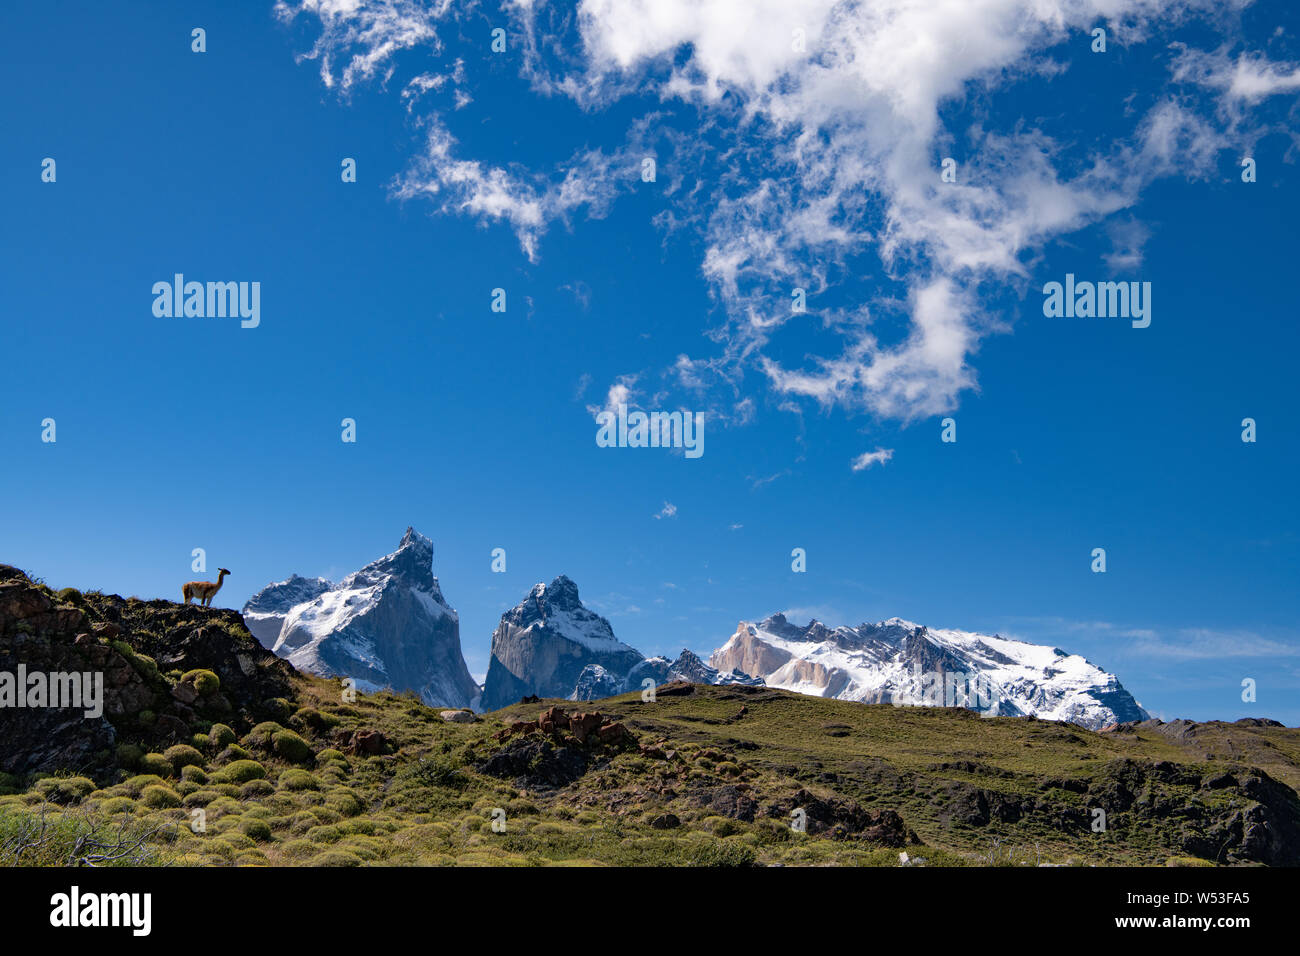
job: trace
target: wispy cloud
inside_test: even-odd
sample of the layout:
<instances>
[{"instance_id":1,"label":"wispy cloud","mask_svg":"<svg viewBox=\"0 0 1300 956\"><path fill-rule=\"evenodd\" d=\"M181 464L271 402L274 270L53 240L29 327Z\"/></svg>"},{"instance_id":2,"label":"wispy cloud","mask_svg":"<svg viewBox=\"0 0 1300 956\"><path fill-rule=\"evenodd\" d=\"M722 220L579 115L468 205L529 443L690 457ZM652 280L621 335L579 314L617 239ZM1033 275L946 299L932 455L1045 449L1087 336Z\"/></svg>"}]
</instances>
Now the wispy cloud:
<instances>
[{"instance_id":1,"label":"wispy cloud","mask_svg":"<svg viewBox=\"0 0 1300 956\"><path fill-rule=\"evenodd\" d=\"M1021 639L1039 643L1061 641L1061 635L1107 641L1108 655L1171 660L1195 660L1300 657L1300 634L1269 636L1247 629L1227 629L1196 627L1162 627L1123 625L1107 621L1074 621L1057 617L1020 619L1020 626L1027 635Z\"/></svg>"},{"instance_id":2,"label":"wispy cloud","mask_svg":"<svg viewBox=\"0 0 1300 956\"><path fill-rule=\"evenodd\" d=\"M1138 638L1127 652L1135 656L1191 660L1285 657L1300 657L1300 640L1288 642L1271 639L1250 631L1242 630L1220 630L1204 628L1184 628L1168 633L1153 633Z\"/></svg>"},{"instance_id":3,"label":"wispy cloud","mask_svg":"<svg viewBox=\"0 0 1300 956\"><path fill-rule=\"evenodd\" d=\"M423 105L424 147L394 189L400 197L429 199L440 211L508 225L532 261L551 222L603 215L619 195L637 187L640 159L658 159L663 209L654 220L668 233L691 231L702 241L701 269L726 313L723 325L707 330L718 350L656 371L668 383L715 397L719 424L745 424L758 410L738 392L745 375L757 372L781 401L801 401L907 421L949 411L978 383L974 360L984 339L1010 326L992 302L998 290L1024 291L1032 262L1049 243L1135 206L1146 187L1159 176L1209 176L1221 150L1238 144L1246 108L1300 87L1300 67L1233 46L1234 10L1216 0L968 0L954 4L909 0L755 0L702 4L695 0L582 0L576 14L551 4L519 1L506 6L522 79L538 95L568 97L595 114L635 94L660 100L601 148L583 149L552 170L493 164L465 155L444 118L465 102L464 67L407 82L403 96ZM1057 142L1033 116L991 116L992 92L1067 70L1062 44L1085 50L1088 30L1105 23L1113 43L1134 45L1195 20L1209 24L1223 45L1211 51L1173 47L1168 88L1113 119L1114 135L1091 149ZM443 54L443 28L466 14L446 0L426 5L407 0L280 0L276 8L285 21L304 14L319 19L322 32L308 53L330 87L392 78L399 53L421 45ZM772 338L787 324L812 318L830 335L802 360L772 350ZM1116 237L1112 268L1139 263L1143 237L1136 223ZM880 269L876 289L817 299L823 292L854 288L864 254L874 255ZM935 163L950 148L964 156L956 182L941 183ZM964 98L979 119L951 129L943 108ZM657 118L666 110L696 122L693 136ZM815 315L790 310L793 288L806 289ZM904 318L900 331L879 319L893 313Z\"/></svg>"},{"instance_id":4,"label":"wispy cloud","mask_svg":"<svg viewBox=\"0 0 1300 956\"><path fill-rule=\"evenodd\" d=\"M1175 46L1180 52L1172 66L1173 76L1179 81L1192 83L1220 91L1226 100L1234 101L1255 102L1276 95L1300 91L1300 64L1274 61L1263 53L1243 52L1233 57L1227 48L1210 51L1191 49L1182 43Z\"/></svg>"},{"instance_id":5,"label":"wispy cloud","mask_svg":"<svg viewBox=\"0 0 1300 956\"><path fill-rule=\"evenodd\" d=\"M665 501L660 511L653 516L656 520L667 518L672 518L676 516L678 510L676 506L670 502Z\"/></svg>"},{"instance_id":6,"label":"wispy cloud","mask_svg":"<svg viewBox=\"0 0 1300 956\"><path fill-rule=\"evenodd\" d=\"M791 470L787 468L766 476L749 476L747 477L752 489L756 489L761 488L791 474Z\"/></svg>"},{"instance_id":7,"label":"wispy cloud","mask_svg":"<svg viewBox=\"0 0 1300 956\"><path fill-rule=\"evenodd\" d=\"M851 464L852 471L857 472L865 470L877 464L883 465L892 459L894 453L893 449L878 449L871 452L865 452L854 459Z\"/></svg>"}]
</instances>

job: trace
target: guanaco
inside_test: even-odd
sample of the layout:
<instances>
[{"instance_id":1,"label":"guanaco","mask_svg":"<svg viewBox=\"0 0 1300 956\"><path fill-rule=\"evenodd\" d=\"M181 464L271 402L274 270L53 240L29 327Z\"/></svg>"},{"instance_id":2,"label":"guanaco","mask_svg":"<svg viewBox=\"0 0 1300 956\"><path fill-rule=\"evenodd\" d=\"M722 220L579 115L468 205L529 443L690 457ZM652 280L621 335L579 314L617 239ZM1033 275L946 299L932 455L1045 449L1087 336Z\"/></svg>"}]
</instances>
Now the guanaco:
<instances>
[{"instance_id":1,"label":"guanaco","mask_svg":"<svg viewBox=\"0 0 1300 956\"><path fill-rule=\"evenodd\" d=\"M184 604L189 604L192 598L198 597L201 606L211 606L211 601L222 585L223 578L232 572L224 568L220 568L217 582L203 581L194 581L188 582L183 585Z\"/></svg>"}]
</instances>

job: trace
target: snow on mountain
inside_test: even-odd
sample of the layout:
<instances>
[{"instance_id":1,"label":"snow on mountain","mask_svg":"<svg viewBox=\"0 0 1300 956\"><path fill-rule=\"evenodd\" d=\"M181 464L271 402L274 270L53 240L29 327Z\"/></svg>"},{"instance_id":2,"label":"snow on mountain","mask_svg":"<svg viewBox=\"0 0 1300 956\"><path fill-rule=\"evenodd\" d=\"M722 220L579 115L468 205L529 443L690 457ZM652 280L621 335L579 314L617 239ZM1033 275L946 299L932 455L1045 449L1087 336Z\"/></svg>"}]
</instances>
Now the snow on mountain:
<instances>
[{"instance_id":1,"label":"snow on mountain","mask_svg":"<svg viewBox=\"0 0 1300 956\"><path fill-rule=\"evenodd\" d=\"M601 669L588 672L584 679L590 690L611 683L609 674L620 680L631 667L643 659L639 651L616 639L609 621L582 605L575 582L561 574L548 585L539 582L518 605L504 614L492 638L490 662L481 704L485 710L497 709L529 695L568 698L575 693L585 668L592 664Z\"/></svg>"},{"instance_id":2,"label":"snow on mountain","mask_svg":"<svg viewBox=\"0 0 1300 956\"><path fill-rule=\"evenodd\" d=\"M325 578L307 578L294 574L287 580L269 585L258 592L244 605L242 612L248 630L268 649L273 648L280 634L285 618L295 606L311 601L335 586Z\"/></svg>"},{"instance_id":3,"label":"snow on mountain","mask_svg":"<svg viewBox=\"0 0 1300 956\"><path fill-rule=\"evenodd\" d=\"M706 684L735 684L764 685L764 680L736 670L720 670L708 665L689 649L683 649L676 661L660 656L646 659L640 662L629 671L618 693L642 689L647 678L654 680L657 685L677 680Z\"/></svg>"},{"instance_id":4,"label":"snow on mountain","mask_svg":"<svg viewBox=\"0 0 1300 956\"><path fill-rule=\"evenodd\" d=\"M960 705L1003 716L1032 715L1045 719L1073 722L1095 730L1109 723L1144 719L1148 716L1115 677L1081 657L1055 648L958 630L928 628L896 617L876 624L829 628L814 620L801 629L778 613L756 624L742 621L730 639L709 658L713 667L761 676L767 685L806 694L872 703Z\"/></svg>"},{"instance_id":5,"label":"snow on mountain","mask_svg":"<svg viewBox=\"0 0 1300 956\"><path fill-rule=\"evenodd\" d=\"M586 664L579 674L573 691L568 695L568 699L588 701L614 696L623 692L624 681L621 676L613 673L599 664Z\"/></svg>"},{"instance_id":6,"label":"snow on mountain","mask_svg":"<svg viewBox=\"0 0 1300 956\"><path fill-rule=\"evenodd\" d=\"M272 649L299 669L319 675L354 678L359 690L412 689L429 705L458 708L476 705L479 692L462 657L457 613L447 605L432 571L433 545L428 538L408 528L396 551L377 560L301 602L284 609L283 602L292 598L288 588L279 605L273 595L259 601L274 585L252 599L244 613L262 614L267 629L275 613L284 617Z\"/></svg>"},{"instance_id":7,"label":"snow on mountain","mask_svg":"<svg viewBox=\"0 0 1300 956\"><path fill-rule=\"evenodd\" d=\"M701 684L737 684L762 685L765 681L738 672L720 671L707 665L692 651L684 648L676 660L661 656L643 659L634 664L625 675L619 675L598 664L587 664L580 673L573 691L568 695L568 699L589 701L645 689L647 679L655 686L678 680Z\"/></svg>"}]
</instances>

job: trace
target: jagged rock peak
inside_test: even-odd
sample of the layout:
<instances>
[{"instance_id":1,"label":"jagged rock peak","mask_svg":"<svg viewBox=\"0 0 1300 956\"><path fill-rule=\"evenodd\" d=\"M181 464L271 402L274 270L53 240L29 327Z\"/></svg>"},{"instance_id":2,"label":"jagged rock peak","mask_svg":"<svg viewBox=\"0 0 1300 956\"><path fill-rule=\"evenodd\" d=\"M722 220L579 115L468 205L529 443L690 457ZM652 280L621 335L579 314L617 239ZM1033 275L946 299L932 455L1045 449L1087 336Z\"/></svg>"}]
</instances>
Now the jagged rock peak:
<instances>
[{"instance_id":1,"label":"jagged rock peak","mask_svg":"<svg viewBox=\"0 0 1300 956\"><path fill-rule=\"evenodd\" d=\"M549 585L540 582L532 588L526 601L532 601L544 610L551 608L566 610L572 610L582 606L579 596L578 588L575 582L564 574L555 577Z\"/></svg>"},{"instance_id":2,"label":"jagged rock peak","mask_svg":"<svg viewBox=\"0 0 1300 956\"><path fill-rule=\"evenodd\" d=\"M297 668L324 676L351 677L362 691L380 689L415 690L427 704L454 708L475 706L480 691L467 670L460 646L458 614L447 603L432 572L433 546L431 540L408 526L396 550L366 565L337 584L275 613L259 614L246 608L245 619L260 639Z\"/></svg>"},{"instance_id":3,"label":"jagged rock peak","mask_svg":"<svg viewBox=\"0 0 1300 956\"><path fill-rule=\"evenodd\" d=\"M404 585L429 590L439 602L445 603L437 579L432 572L434 548L431 540L408 526L399 544L397 550L368 564L342 581L339 587L345 590L385 584L391 581Z\"/></svg>"}]
</instances>

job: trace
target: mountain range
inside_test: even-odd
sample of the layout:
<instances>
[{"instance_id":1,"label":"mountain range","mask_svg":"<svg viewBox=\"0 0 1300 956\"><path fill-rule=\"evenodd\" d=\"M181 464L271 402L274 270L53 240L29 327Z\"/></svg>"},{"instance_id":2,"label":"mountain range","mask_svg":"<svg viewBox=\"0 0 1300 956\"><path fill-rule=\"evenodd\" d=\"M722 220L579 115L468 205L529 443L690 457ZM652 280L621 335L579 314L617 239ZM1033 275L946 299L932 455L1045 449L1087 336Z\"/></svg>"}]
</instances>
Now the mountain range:
<instances>
[{"instance_id":1,"label":"mountain range","mask_svg":"<svg viewBox=\"0 0 1300 956\"><path fill-rule=\"evenodd\" d=\"M754 624L743 621L707 663L687 648L675 659L646 656L617 638L608 620L583 605L576 583L564 575L534 586L518 604L504 613L492 636L489 668L482 688L470 676L461 651L458 616L445 600L432 570L433 544L409 527L396 550L336 583L293 575L256 593L243 608L246 623L258 640L301 670L321 675L352 678L359 689L413 690L429 705L492 711L531 696L589 701L678 680L701 684L764 685L814 696L871 703L964 706L991 716L1031 716L1075 723L1092 729L1149 718L1116 677L1083 658L1060 649L966 631L931 628L896 618L873 624L829 627L815 620L802 628L776 613Z\"/></svg>"},{"instance_id":2,"label":"mountain range","mask_svg":"<svg viewBox=\"0 0 1300 956\"><path fill-rule=\"evenodd\" d=\"M687 650L675 660L639 658L623 676L589 662L577 674L578 703L531 696L484 715L432 709L404 695L380 692L354 702L340 695L336 678L308 675L261 645L235 610L51 586L0 563L0 817L11 838L0 840L1 866L84 866L93 862L187 866L631 865L642 866L1297 865L1300 861L1300 731L1261 717L1209 722L1142 720L1092 730L1030 716L983 720L969 707L895 708L778 689L708 664ZM1009 684L1055 651L952 636L897 621L849 629L796 628L773 617L748 627L717 656L746 655L776 680L799 677L816 693L868 694L873 660L920 658L923 667L980 661ZM339 632L318 632L313 661L330 660L336 646L390 654L371 676L417 682L431 697L442 683L417 666L405 678L394 665L392 617L434 596L429 542L411 532L397 551L283 613L286 640L341 607ZM618 669L632 656L580 602L571 580L532 589L504 632L555 642L571 623ZM412 654L436 638L447 651L439 666L456 675L450 614L419 613L407 635ZM191 830L174 824L202 806L223 825ZM503 804L509 808L510 841L483 838ZM600 680L632 684L630 692L589 703L582 693L609 689ZM577 661L567 658L547 679L568 680ZM342 672L367 663L359 656L331 658ZM650 697L636 687L678 673ZM1090 678L1066 657L1055 683L1067 672ZM91 702L80 676L99 675ZM874 690L893 693L897 672Z\"/></svg>"}]
</instances>

